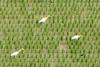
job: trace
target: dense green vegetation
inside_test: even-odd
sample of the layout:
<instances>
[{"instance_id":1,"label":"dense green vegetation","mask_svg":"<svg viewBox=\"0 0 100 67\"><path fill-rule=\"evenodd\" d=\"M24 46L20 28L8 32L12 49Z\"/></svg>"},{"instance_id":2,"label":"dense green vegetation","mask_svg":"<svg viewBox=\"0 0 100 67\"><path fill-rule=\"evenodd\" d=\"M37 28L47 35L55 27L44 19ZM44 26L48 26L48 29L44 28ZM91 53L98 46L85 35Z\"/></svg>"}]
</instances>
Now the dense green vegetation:
<instances>
[{"instance_id":1,"label":"dense green vegetation","mask_svg":"<svg viewBox=\"0 0 100 67\"><path fill-rule=\"evenodd\" d=\"M0 0L0 67L100 67L100 32L99 13L99 0ZM10 54L15 51L21 49L19 48L23 48L26 49L22 52L15 58L10 57ZM52 16L47 20L46 24L39 24L38 21L43 17L48 15ZM78 40L74 41L75 40L71 40L71 37L76 34L80 34L84 36Z\"/></svg>"}]
</instances>

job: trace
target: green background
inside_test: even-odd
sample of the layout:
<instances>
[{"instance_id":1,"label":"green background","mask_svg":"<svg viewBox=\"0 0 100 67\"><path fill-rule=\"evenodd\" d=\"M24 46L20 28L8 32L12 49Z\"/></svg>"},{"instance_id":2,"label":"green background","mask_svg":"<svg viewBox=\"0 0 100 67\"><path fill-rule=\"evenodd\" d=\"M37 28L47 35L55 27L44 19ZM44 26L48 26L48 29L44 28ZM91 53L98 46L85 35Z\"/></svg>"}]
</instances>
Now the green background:
<instances>
[{"instance_id":1,"label":"green background","mask_svg":"<svg viewBox=\"0 0 100 67\"><path fill-rule=\"evenodd\" d=\"M100 10L99 6L100 4L99 0L0 0L0 67L100 67L100 19L99 21L100 15L99 17ZM11 53L20 49L22 48L26 49L20 53L16 58L10 57L10 55ZM50 16L46 22L45 24L39 24L38 21L43 17L48 16L46 15L50 15ZM71 40L71 36L78 34L83 35L79 40Z\"/></svg>"}]
</instances>

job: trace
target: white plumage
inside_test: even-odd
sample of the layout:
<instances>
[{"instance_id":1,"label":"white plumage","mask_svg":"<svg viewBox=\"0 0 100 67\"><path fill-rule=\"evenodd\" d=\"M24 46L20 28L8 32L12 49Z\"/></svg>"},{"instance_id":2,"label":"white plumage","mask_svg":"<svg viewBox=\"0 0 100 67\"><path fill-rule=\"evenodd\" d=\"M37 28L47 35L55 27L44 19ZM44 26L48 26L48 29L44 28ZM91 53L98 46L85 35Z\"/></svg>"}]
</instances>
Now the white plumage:
<instances>
[{"instance_id":1,"label":"white plumage","mask_svg":"<svg viewBox=\"0 0 100 67\"><path fill-rule=\"evenodd\" d=\"M12 56L16 56L23 50L25 50L23 48L19 50L12 53L11 56L14 57Z\"/></svg>"},{"instance_id":2,"label":"white plumage","mask_svg":"<svg viewBox=\"0 0 100 67\"><path fill-rule=\"evenodd\" d=\"M51 16L49 15L47 16L42 18L39 22L40 23L45 23L48 18Z\"/></svg>"},{"instance_id":3,"label":"white plumage","mask_svg":"<svg viewBox=\"0 0 100 67\"><path fill-rule=\"evenodd\" d=\"M82 36L80 35L76 35L71 38L72 40L76 40L80 38Z\"/></svg>"}]
</instances>

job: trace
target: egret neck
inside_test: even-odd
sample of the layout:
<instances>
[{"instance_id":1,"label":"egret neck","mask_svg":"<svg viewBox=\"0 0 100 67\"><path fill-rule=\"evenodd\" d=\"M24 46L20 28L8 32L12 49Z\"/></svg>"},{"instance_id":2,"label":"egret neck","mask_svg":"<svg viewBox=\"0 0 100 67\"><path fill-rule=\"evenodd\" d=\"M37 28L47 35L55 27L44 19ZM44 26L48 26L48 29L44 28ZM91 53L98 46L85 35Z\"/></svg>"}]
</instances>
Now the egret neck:
<instances>
[{"instance_id":1,"label":"egret neck","mask_svg":"<svg viewBox=\"0 0 100 67\"><path fill-rule=\"evenodd\" d=\"M18 52L22 52L20 51L24 50L23 47L22 49L18 50Z\"/></svg>"}]
</instances>

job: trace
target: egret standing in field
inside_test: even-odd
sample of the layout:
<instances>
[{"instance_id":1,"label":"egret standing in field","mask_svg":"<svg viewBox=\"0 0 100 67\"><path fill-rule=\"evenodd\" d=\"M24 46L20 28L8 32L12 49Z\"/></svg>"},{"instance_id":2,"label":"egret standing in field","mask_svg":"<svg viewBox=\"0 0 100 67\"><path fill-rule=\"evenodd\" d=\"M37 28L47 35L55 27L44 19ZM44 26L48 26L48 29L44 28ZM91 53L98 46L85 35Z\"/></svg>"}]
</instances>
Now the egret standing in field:
<instances>
[{"instance_id":1,"label":"egret standing in field","mask_svg":"<svg viewBox=\"0 0 100 67\"><path fill-rule=\"evenodd\" d=\"M45 23L50 16L50 15L47 16L42 18L39 22L40 23Z\"/></svg>"},{"instance_id":2,"label":"egret standing in field","mask_svg":"<svg viewBox=\"0 0 100 67\"><path fill-rule=\"evenodd\" d=\"M77 40L83 35L74 35L74 37L73 35L71 39L73 40Z\"/></svg>"},{"instance_id":3,"label":"egret standing in field","mask_svg":"<svg viewBox=\"0 0 100 67\"><path fill-rule=\"evenodd\" d=\"M11 54L11 57L15 57L16 56L23 50L25 49L21 48L20 50L16 51Z\"/></svg>"}]
</instances>

